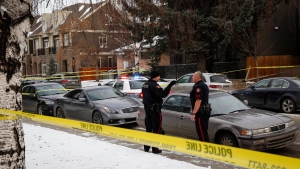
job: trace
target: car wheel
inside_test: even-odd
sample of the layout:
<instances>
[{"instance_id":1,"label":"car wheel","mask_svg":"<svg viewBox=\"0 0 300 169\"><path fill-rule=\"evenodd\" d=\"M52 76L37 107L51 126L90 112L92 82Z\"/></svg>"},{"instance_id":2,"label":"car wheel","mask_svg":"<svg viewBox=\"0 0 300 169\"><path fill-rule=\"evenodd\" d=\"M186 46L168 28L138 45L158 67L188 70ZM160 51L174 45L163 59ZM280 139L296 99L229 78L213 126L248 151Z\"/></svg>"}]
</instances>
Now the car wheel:
<instances>
[{"instance_id":1,"label":"car wheel","mask_svg":"<svg viewBox=\"0 0 300 169\"><path fill-rule=\"evenodd\" d=\"M290 98L285 98L281 103L281 109L286 113L293 113L295 111L296 107L294 100Z\"/></svg>"},{"instance_id":2,"label":"car wheel","mask_svg":"<svg viewBox=\"0 0 300 169\"><path fill-rule=\"evenodd\" d=\"M92 122L98 124L103 124L103 120L102 116L100 112L96 111L95 113L94 111L92 118Z\"/></svg>"},{"instance_id":3,"label":"car wheel","mask_svg":"<svg viewBox=\"0 0 300 169\"><path fill-rule=\"evenodd\" d=\"M61 118L65 118L65 117L63 109L59 107L58 109L57 107L56 116L56 117Z\"/></svg>"},{"instance_id":4,"label":"car wheel","mask_svg":"<svg viewBox=\"0 0 300 169\"><path fill-rule=\"evenodd\" d=\"M235 147L239 147L238 143L235 137L236 136L231 135L233 134L228 133L224 133L222 134L221 134L218 140L218 143L223 145Z\"/></svg>"},{"instance_id":5,"label":"car wheel","mask_svg":"<svg viewBox=\"0 0 300 169\"><path fill-rule=\"evenodd\" d=\"M39 104L37 108L37 112L39 115L43 115L43 107L46 105L41 104L40 105Z\"/></svg>"}]
</instances>

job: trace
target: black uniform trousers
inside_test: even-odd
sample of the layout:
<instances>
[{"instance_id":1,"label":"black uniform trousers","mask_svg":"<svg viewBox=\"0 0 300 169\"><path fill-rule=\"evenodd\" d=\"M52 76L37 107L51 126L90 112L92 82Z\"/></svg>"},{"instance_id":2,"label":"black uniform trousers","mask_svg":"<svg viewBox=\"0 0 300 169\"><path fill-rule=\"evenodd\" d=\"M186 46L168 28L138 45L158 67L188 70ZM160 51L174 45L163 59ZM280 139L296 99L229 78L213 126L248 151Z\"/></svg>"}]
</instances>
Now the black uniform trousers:
<instances>
[{"instance_id":1,"label":"black uniform trousers","mask_svg":"<svg viewBox=\"0 0 300 169\"><path fill-rule=\"evenodd\" d=\"M156 112L151 109L152 105L145 105L144 108L146 113L145 124L146 128L146 132L151 132L160 134L162 130L161 127L162 119L161 112ZM144 149L145 151L149 151L150 147L151 146L145 145L144 144ZM158 150L158 148L154 147L152 147L152 152L157 152Z\"/></svg>"},{"instance_id":2,"label":"black uniform trousers","mask_svg":"<svg viewBox=\"0 0 300 169\"><path fill-rule=\"evenodd\" d=\"M209 142L208 127L209 120L210 116L210 112L204 112L203 110L201 111L200 111L196 114L195 119L196 130L200 141Z\"/></svg>"}]
</instances>

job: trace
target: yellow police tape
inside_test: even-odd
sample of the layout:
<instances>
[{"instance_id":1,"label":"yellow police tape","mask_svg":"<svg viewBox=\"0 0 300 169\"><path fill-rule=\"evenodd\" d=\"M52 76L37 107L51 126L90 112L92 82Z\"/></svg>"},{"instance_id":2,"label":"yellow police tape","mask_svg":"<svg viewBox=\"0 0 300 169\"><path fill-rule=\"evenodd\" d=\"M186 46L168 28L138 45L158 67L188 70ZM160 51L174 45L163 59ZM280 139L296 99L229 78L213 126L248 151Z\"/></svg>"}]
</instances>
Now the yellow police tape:
<instances>
[{"instance_id":1,"label":"yellow police tape","mask_svg":"<svg viewBox=\"0 0 300 169\"><path fill-rule=\"evenodd\" d=\"M209 159L247 168L264 169L298 169L300 164L300 159L276 155L260 152L244 149L225 146L211 143L207 143L194 140L180 138L169 136L150 133L134 130L104 125L95 124L91 123L46 116L34 114L26 113L19 111L6 110L0 109L0 114L11 115L17 116L48 124L75 129L91 132L106 136L128 141L141 144L145 144L173 151L176 151Z\"/></svg>"}]
</instances>

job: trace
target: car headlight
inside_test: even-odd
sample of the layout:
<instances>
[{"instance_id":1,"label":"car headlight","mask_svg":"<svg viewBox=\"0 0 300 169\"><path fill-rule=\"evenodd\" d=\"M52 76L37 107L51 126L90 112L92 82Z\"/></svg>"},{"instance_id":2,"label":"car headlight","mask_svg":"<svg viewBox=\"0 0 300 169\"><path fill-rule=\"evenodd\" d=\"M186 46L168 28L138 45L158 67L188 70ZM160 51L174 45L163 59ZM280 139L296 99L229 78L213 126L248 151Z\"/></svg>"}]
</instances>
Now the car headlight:
<instances>
[{"instance_id":1,"label":"car headlight","mask_svg":"<svg viewBox=\"0 0 300 169\"><path fill-rule=\"evenodd\" d=\"M117 114L119 113L115 110L107 107L102 107L107 113L112 114Z\"/></svg>"},{"instance_id":2,"label":"car headlight","mask_svg":"<svg viewBox=\"0 0 300 169\"><path fill-rule=\"evenodd\" d=\"M285 128L287 128L291 127L295 125L295 122L293 120L285 124Z\"/></svg>"},{"instance_id":3,"label":"car headlight","mask_svg":"<svg viewBox=\"0 0 300 169\"><path fill-rule=\"evenodd\" d=\"M50 100L46 100L45 103L48 105L50 105L54 104L54 101Z\"/></svg>"},{"instance_id":4,"label":"car headlight","mask_svg":"<svg viewBox=\"0 0 300 169\"><path fill-rule=\"evenodd\" d=\"M242 135L251 135L249 136L253 135L256 135L268 133L270 132L270 128L268 127L259 129L251 130L242 130Z\"/></svg>"}]
</instances>

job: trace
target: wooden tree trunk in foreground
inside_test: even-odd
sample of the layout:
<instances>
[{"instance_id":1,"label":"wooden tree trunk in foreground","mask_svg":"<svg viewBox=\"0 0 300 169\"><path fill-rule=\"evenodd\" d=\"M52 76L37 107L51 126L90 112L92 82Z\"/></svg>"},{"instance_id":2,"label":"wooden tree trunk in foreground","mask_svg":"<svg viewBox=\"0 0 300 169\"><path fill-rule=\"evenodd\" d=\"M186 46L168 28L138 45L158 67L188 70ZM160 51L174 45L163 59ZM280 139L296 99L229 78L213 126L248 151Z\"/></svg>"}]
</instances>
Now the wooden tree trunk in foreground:
<instances>
[{"instance_id":1,"label":"wooden tree trunk in foreground","mask_svg":"<svg viewBox=\"0 0 300 169\"><path fill-rule=\"evenodd\" d=\"M25 149L24 134L22 124L20 120L18 119L6 119L2 117L4 116L0 116L0 168L3 169L24 169L26 168L25 163Z\"/></svg>"},{"instance_id":2,"label":"wooden tree trunk in foreground","mask_svg":"<svg viewBox=\"0 0 300 169\"><path fill-rule=\"evenodd\" d=\"M26 46L26 41L27 35L30 30L30 26L32 22L32 17L30 9L30 4L32 0L0 0L0 87L0 108L4 109L19 110L21 109L21 101L20 82L22 74L22 59L24 58ZM25 149L23 129L21 121L17 119L7 119L3 116L0 116L0 169L21 169L25 168Z\"/></svg>"}]
</instances>

